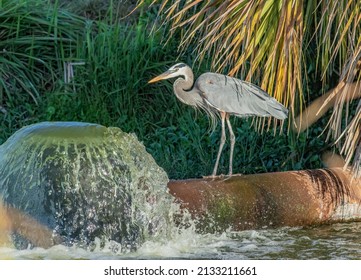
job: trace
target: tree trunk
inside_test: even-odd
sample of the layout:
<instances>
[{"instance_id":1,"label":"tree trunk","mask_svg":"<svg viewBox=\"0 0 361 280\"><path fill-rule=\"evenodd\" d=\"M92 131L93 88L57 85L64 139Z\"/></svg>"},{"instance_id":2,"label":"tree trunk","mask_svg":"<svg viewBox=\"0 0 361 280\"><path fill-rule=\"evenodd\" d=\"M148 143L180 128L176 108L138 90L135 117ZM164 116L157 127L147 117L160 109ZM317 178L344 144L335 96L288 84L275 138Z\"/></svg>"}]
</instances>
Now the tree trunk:
<instances>
[{"instance_id":1,"label":"tree trunk","mask_svg":"<svg viewBox=\"0 0 361 280\"><path fill-rule=\"evenodd\" d=\"M188 209L194 217L200 220L200 229L207 232L220 231L230 228L236 230L256 229L270 227L299 226L355 220L361 220L361 180L357 181L346 171L340 168L309 170L282 172L228 177L213 179L199 179L172 181L168 184L169 191L181 203L183 208Z\"/></svg>"}]
</instances>

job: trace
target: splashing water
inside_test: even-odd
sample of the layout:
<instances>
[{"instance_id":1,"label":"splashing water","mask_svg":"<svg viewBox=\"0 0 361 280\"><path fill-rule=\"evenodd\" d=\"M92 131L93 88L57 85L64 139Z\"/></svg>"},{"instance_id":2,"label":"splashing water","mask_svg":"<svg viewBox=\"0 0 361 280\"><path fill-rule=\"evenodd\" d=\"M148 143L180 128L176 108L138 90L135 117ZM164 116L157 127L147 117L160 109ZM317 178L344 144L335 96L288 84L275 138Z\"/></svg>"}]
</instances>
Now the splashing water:
<instances>
[{"instance_id":1,"label":"splashing water","mask_svg":"<svg viewBox=\"0 0 361 280\"><path fill-rule=\"evenodd\" d=\"M136 250L141 244L151 238L172 234L168 227L173 227L174 219L173 215L179 211L179 207L173 202L173 198L167 191L168 178L163 170L157 166L153 159L134 135L127 134L116 128L106 128L100 125L79 123L42 123L22 128L11 137L0 148L0 193L6 205L14 207L35 218L41 223L54 230L54 234L62 237L67 245L76 244L87 248L104 247L109 240L115 241L112 251L128 252ZM13 239L18 248L26 248L30 242L15 234Z\"/></svg>"},{"instance_id":2,"label":"splashing water","mask_svg":"<svg viewBox=\"0 0 361 280\"><path fill-rule=\"evenodd\" d=\"M38 248L19 250L11 248L0 248L0 259L99 259L179 259L353 259L357 260L361 258L361 241L359 235L361 228L361 223L342 223L309 228L287 228L264 230L253 230L238 232L227 231L221 234L205 234L197 233L190 228L173 229L176 235L155 239L151 238L143 243L136 251L123 252L119 251L115 252L111 249L118 244L113 241L107 241L105 245L100 245L100 239L95 240L95 246L92 250L80 247L76 245L71 246L57 245L48 249Z\"/></svg>"}]
</instances>

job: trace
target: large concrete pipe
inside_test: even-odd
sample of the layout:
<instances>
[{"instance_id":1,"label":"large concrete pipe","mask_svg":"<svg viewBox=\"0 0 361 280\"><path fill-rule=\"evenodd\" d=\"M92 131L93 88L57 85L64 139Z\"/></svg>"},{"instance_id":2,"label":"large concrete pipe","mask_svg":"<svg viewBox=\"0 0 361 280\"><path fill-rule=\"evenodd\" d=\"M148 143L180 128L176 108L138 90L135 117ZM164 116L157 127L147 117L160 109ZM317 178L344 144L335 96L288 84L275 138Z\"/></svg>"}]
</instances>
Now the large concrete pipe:
<instances>
[{"instance_id":1,"label":"large concrete pipe","mask_svg":"<svg viewBox=\"0 0 361 280\"><path fill-rule=\"evenodd\" d=\"M235 176L216 179L202 179L171 181L168 185L170 193L187 209L192 213L193 217L199 219L202 230L213 231L220 231L229 228L236 230L256 229L265 227L300 226L351 220L361 220L361 181L352 178L349 173L340 168L324 169L269 173L240 176Z\"/></svg>"}]
</instances>

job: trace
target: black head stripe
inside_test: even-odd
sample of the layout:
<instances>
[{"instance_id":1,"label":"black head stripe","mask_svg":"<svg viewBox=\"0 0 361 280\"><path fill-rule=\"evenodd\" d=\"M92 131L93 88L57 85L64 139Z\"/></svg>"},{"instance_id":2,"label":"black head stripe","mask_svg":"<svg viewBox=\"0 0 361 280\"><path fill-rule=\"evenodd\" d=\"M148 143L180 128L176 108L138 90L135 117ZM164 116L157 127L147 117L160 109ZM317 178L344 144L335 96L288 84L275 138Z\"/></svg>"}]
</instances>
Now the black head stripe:
<instances>
[{"instance_id":1,"label":"black head stripe","mask_svg":"<svg viewBox=\"0 0 361 280\"><path fill-rule=\"evenodd\" d=\"M182 68L187 66L187 65L183 63L178 63L180 64L176 64L177 69L178 68Z\"/></svg>"}]
</instances>

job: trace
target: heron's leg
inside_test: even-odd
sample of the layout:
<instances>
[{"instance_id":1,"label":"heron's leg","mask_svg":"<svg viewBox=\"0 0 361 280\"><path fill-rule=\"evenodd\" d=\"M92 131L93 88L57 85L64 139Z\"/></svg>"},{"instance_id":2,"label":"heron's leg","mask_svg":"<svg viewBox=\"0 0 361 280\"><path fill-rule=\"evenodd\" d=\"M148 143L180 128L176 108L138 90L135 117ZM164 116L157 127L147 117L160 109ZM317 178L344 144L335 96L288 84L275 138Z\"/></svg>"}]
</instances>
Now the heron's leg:
<instances>
[{"instance_id":1,"label":"heron's leg","mask_svg":"<svg viewBox=\"0 0 361 280\"><path fill-rule=\"evenodd\" d=\"M226 120L229 131L230 137L230 151L229 168L229 176L232 175L233 160L233 156L235 141L235 137L231 124L229 120L230 114L227 113L226 116Z\"/></svg>"},{"instance_id":2,"label":"heron's leg","mask_svg":"<svg viewBox=\"0 0 361 280\"><path fill-rule=\"evenodd\" d=\"M225 119L227 114L225 112L221 112L221 118L222 132L221 137L220 144L216 161L212 175L212 177L215 177L217 172L219 162L220 158L223 148L226 139L225 130Z\"/></svg>"}]
</instances>

